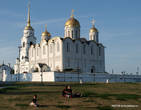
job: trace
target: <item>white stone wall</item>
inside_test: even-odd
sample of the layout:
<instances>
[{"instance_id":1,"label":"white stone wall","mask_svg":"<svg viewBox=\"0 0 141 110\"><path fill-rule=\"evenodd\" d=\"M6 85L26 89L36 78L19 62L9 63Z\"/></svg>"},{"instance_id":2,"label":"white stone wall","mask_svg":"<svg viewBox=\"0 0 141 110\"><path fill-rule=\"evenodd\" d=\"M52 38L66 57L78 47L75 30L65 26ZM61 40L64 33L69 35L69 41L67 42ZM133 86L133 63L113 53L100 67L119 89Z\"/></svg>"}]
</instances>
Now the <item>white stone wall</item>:
<instances>
[{"instance_id":1,"label":"white stone wall","mask_svg":"<svg viewBox=\"0 0 141 110\"><path fill-rule=\"evenodd\" d=\"M41 78L41 74L40 72L36 73L14 74L8 74L5 72L4 71L2 81L6 82L7 81L23 81L21 82L25 81L30 82L28 81L37 82L42 82L40 81L47 82L80 82L80 80L83 82L104 82L106 83L108 79L109 84L110 83L115 82L141 82L141 75L124 75L116 74L112 74L100 73L102 74L97 73L93 74L89 73L79 73L81 74L75 73L71 73L67 72L65 73L49 72L44 72L43 71L42 76Z\"/></svg>"}]
</instances>

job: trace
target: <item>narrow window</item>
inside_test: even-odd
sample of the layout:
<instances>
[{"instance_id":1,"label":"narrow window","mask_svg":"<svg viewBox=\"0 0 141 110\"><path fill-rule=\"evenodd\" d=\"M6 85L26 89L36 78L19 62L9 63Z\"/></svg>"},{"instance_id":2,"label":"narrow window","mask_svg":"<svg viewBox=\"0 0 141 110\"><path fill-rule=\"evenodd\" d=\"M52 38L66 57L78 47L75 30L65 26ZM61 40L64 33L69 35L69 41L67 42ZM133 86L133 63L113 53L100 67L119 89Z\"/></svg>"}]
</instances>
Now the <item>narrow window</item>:
<instances>
[{"instance_id":1,"label":"narrow window","mask_svg":"<svg viewBox=\"0 0 141 110\"><path fill-rule=\"evenodd\" d=\"M73 37L73 30L72 32L72 39Z\"/></svg>"},{"instance_id":2,"label":"narrow window","mask_svg":"<svg viewBox=\"0 0 141 110\"><path fill-rule=\"evenodd\" d=\"M23 47L25 47L25 42L23 42Z\"/></svg>"},{"instance_id":3,"label":"narrow window","mask_svg":"<svg viewBox=\"0 0 141 110\"><path fill-rule=\"evenodd\" d=\"M61 51L60 50L60 47L58 41L57 43L57 52Z\"/></svg>"},{"instance_id":4,"label":"narrow window","mask_svg":"<svg viewBox=\"0 0 141 110\"><path fill-rule=\"evenodd\" d=\"M30 46L33 45L33 44L34 43L30 42Z\"/></svg>"},{"instance_id":5,"label":"narrow window","mask_svg":"<svg viewBox=\"0 0 141 110\"><path fill-rule=\"evenodd\" d=\"M93 55L93 46L91 46L91 55Z\"/></svg>"},{"instance_id":6,"label":"narrow window","mask_svg":"<svg viewBox=\"0 0 141 110\"><path fill-rule=\"evenodd\" d=\"M34 50L32 48L32 58L34 55Z\"/></svg>"},{"instance_id":7,"label":"narrow window","mask_svg":"<svg viewBox=\"0 0 141 110\"><path fill-rule=\"evenodd\" d=\"M69 43L67 43L67 52L71 51L70 50Z\"/></svg>"},{"instance_id":8,"label":"narrow window","mask_svg":"<svg viewBox=\"0 0 141 110\"><path fill-rule=\"evenodd\" d=\"M50 45L50 53L52 53L52 45Z\"/></svg>"},{"instance_id":9,"label":"narrow window","mask_svg":"<svg viewBox=\"0 0 141 110\"><path fill-rule=\"evenodd\" d=\"M77 31L76 29L75 33L76 39L77 37Z\"/></svg>"},{"instance_id":10,"label":"narrow window","mask_svg":"<svg viewBox=\"0 0 141 110\"><path fill-rule=\"evenodd\" d=\"M43 55L47 54L46 53L46 50L44 45L43 47Z\"/></svg>"},{"instance_id":11,"label":"narrow window","mask_svg":"<svg viewBox=\"0 0 141 110\"><path fill-rule=\"evenodd\" d=\"M99 56L101 56L101 47L99 47Z\"/></svg>"},{"instance_id":12,"label":"narrow window","mask_svg":"<svg viewBox=\"0 0 141 110\"><path fill-rule=\"evenodd\" d=\"M68 31L68 37L70 37L70 31Z\"/></svg>"},{"instance_id":13,"label":"narrow window","mask_svg":"<svg viewBox=\"0 0 141 110\"><path fill-rule=\"evenodd\" d=\"M84 44L83 49L83 54L87 53L86 52L86 46Z\"/></svg>"},{"instance_id":14,"label":"narrow window","mask_svg":"<svg viewBox=\"0 0 141 110\"><path fill-rule=\"evenodd\" d=\"M76 44L76 53L78 53L78 44Z\"/></svg>"}]
</instances>

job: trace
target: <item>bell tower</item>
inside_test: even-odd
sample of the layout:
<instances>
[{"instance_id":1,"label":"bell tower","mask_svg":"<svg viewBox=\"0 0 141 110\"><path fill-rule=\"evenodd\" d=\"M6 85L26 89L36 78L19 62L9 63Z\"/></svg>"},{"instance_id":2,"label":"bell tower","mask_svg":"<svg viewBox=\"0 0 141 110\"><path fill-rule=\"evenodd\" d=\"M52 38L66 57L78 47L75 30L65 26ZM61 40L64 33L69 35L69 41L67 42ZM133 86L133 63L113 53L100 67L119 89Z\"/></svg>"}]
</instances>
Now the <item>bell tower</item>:
<instances>
[{"instance_id":1,"label":"bell tower","mask_svg":"<svg viewBox=\"0 0 141 110\"><path fill-rule=\"evenodd\" d=\"M28 5L28 10L27 25L26 25L23 33L23 37L21 38L21 42L20 57L20 62L24 62L28 61L29 55L29 49L31 45L36 44L36 37L34 35L34 30L31 25L30 22L31 22L30 19L30 5Z\"/></svg>"}]
</instances>

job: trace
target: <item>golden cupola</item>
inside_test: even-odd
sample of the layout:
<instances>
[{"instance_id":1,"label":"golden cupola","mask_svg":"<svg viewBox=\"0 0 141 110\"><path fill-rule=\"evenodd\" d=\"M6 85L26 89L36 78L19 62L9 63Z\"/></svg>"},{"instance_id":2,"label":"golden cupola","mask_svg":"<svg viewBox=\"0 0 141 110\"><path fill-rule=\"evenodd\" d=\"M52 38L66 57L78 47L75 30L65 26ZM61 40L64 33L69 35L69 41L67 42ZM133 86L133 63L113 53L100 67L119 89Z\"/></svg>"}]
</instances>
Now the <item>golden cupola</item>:
<instances>
[{"instance_id":1,"label":"golden cupola","mask_svg":"<svg viewBox=\"0 0 141 110\"><path fill-rule=\"evenodd\" d=\"M94 25L90 30L90 32L98 32L98 31L95 27Z\"/></svg>"},{"instance_id":2,"label":"golden cupola","mask_svg":"<svg viewBox=\"0 0 141 110\"><path fill-rule=\"evenodd\" d=\"M28 6L28 15L27 24L25 28L25 30L34 30L31 25L30 22L30 6Z\"/></svg>"},{"instance_id":3,"label":"golden cupola","mask_svg":"<svg viewBox=\"0 0 141 110\"><path fill-rule=\"evenodd\" d=\"M94 22L95 24L95 20L92 20L92 29L91 27L90 32L98 32L98 31L95 27Z\"/></svg>"},{"instance_id":4,"label":"golden cupola","mask_svg":"<svg viewBox=\"0 0 141 110\"><path fill-rule=\"evenodd\" d=\"M42 33L42 36L44 36L47 37L45 36L51 37L51 35L47 30L47 25L45 25L45 32Z\"/></svg>"},{"instance_id":5,"label":"golden cupola","mask_svg":"<svg viewBox=\"0 0 141 110\"><path fill-rule=\"evenodd\" d=\"M72 27L80 27L80 24L78 20L74 18L73 11L72 9L72 11L71 18L66 21L65 26Z\"/></svg>"},{"instance_id":6,"label":"golden cupola","mask_svg":"<svg viewBox=\"0 0 141 110\"><path fill-rule=\"evenodd\" d=\"M98 30L96 29L94 23L95 25L95 20L92 20L92 28L90 29L89 36L89 40L93 40L98 43L99 41L99 39Z\"/></svg>"}]
</instances>

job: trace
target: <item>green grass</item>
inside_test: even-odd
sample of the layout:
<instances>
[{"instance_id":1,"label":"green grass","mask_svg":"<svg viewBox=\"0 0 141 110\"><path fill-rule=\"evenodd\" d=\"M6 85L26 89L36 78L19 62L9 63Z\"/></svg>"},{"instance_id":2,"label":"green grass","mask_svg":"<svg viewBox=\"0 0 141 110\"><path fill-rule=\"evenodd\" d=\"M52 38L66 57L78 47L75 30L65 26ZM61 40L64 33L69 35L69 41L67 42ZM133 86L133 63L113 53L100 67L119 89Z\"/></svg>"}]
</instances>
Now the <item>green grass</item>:
<instances>
[{"instance_id":1,"label":"green grass","mask_svg":"<svg viewBox=\"0 0 141 110\"><path fill-rule=\"evenodd\" d=\"M32 107L28 106L31 101L34 94L38 94L38 102L41 106L37 109L44 110L124 110L128 109L135 110L140 110L141 108L141 83L111 83L107 84L101 83L86 83L82 85L78 83L71 83L67 82L67 83L62 82L56 83L46 83L42 84L40 83L22 82L18 82L20 83L16 83L0 84L1 88L2 87L6 86L7 88L0 89L0 100L1 98L0 106L0 110L33 110L37 108ZM61 93L65 86L65 85L69 85L68 84L72 86L73 92L79 92L83 95L82 96L81 98L74 98L70 99L66 104L64 97L61 96ZM137 105L140 107L136 108L114 108L111 106L116 104L125 105Z\"/></svg>"}]
</instances>

